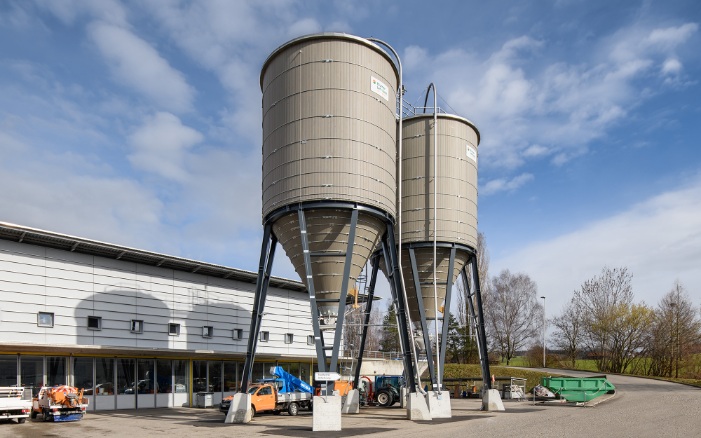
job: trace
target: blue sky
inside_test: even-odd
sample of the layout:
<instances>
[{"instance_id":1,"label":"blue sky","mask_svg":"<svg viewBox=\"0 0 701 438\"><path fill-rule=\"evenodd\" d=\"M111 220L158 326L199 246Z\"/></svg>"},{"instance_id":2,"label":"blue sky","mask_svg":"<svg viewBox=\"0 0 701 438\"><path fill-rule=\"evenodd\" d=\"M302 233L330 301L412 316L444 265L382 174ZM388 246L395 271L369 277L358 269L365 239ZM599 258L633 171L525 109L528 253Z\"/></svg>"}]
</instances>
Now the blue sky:
<instances>
[{"instance_id":1,"label":"blue sky","mask_svg":"<svg viewBox=\"0 0 701 438\"><path fill-rule=\"evenodd\" d=\"M255 271L262 233L260 203L261 124L259 74L263 62L273 49L297 35L336 30L385 40L398 50L403 60L408 102L419 103L430 81L436 84L442 105L475 122L481 131L479 178L479 228L487 237L492 276L504 268L529 274L537 283L550 316L557 312L584 280L598 274L603 266L627 266L633 273L636 298L654 305L679 279L686 287L695 304L701 304L701 49L701 6L694 0L604 2L569 0L526 2L498 1L308 1L3 1L0 7L0 220ZM292 267L279 252L274 273L296 279Z\"/></svg>"}]
</instances>

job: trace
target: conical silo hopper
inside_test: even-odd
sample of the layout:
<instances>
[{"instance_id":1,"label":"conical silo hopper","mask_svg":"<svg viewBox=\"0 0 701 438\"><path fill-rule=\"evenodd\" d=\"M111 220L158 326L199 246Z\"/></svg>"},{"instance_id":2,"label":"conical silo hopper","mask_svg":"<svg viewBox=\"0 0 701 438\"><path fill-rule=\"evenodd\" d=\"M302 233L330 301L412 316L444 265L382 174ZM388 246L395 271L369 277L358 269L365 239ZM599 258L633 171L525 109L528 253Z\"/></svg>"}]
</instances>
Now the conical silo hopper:
<instances>
[{"instance_id":1,"label":"conical silo hopper","mask_svg":"<svg viewBox=\"0 0 701 438\"><path fill-rule=\"evenodd\" d=\"M475 125L465 118L439 112L437 116L437 133L434 133L434 114L421 114L404 119L402 171L402 269L411 319L418 324L420 320L418 295L421 296L426 320L434 320L442 317L447 284L453 284L477 246L477 149L479 141L479 133ZM436 254L436 274L434 294L434 242ZM452 271L450 272L450 253L455 250ZM414 271L409 251L413 251L416 266ZM434 147L434 137L437 137L438 147ZM434 162L437 158L437 172L436 176ZM418 282L420 294L416 294Z\"/></svg>"},{"instance_id":2,"label":"conical silo hopper","mask_svg":"<svg viewBox=\"0 0 701 438\"><path fill-rule=\"evenodd\" d=\"M328 324L337 316L345 272L349 273L346 284L350 289L387 228L386 222L396 215L396 93L399 73L390 58L380 47L365 39L341 33L327 33L300 37L277 48L265 62L261 74L263 97L263 154L262 159L263 223L272 223L272 230L304 283L314 287L319 316ZM350 269L345 269L349 236L354 236ZM307 271L306 256L310 258L311 273ZM353 210L357 215L357 225L353 228ZM300 223L300 209L304 217Z\"/></svg>"}]
</instances>

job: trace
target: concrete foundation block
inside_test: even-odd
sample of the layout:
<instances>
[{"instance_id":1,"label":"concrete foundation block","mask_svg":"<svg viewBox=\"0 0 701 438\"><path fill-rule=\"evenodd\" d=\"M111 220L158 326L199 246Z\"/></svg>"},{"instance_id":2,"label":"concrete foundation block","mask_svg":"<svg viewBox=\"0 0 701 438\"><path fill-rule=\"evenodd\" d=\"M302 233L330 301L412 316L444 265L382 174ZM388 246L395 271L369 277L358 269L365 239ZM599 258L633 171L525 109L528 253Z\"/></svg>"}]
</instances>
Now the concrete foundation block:
<instances>
[{"instance_id":1,"label":"concrete foundation block","mask_svg":"<svg viewBox=\"0 0 701 438\"><path fill-rule=\"evenodd\" d=\"M432 419L431 415L427 406L425 397L421 394L417 393L409 393L407 400L407 419L415 421L427 421Z\"/></svg>"},{"instance_id":2,"label":"concrete foundation block","mask_svg":"<svg viewBox=\"0 0 701 438\"><path fill-rule=\"evenodd\" d=\"M315 396L313 399L313 431L341 431L342 424L341 407L342 400L340 396Z\"/></svg>"},{"instance_id":3,"label":"concrete foundation block","mask_svg":"<svg viewBox=\"0 0 701 438\"><path fill-rule=\"evenodd\" d=\"M498 389L491 389L484 393L482 401L482 411L506 411L502 401Z\"/></svg>"},{"instance_id":4,"label":"concrete foundation block","mask_svg":"<svg viewBox=\"0 0 701 438\"><path fill-rule=\"evenodd\" d=\"M444 391L440 393L436 391L429 391L426 396L429 411L433 419L438 418L452 418L451 403L448 391Z\"/></svg>"},{"instance_id":5,"label":"concrete foundation block","mask_svg":"<svg viewBox=\"0 0 701 438\"><path fill-rule=\"evenodd\" d=\"M229 410L226 416L225 423L249 423L252 418L251 399L251 395L247 393L236 393L233 397Z\"/></svg>"},{"instance_id":6,"label":"concrete foundation block","mask_svg":"<svg viewBox=\"0 0 701 438\"><path fill-rule=\"evenodd\" d=\"M345 401L342 408L342 414L358 414L360 405L359 391L356 389L354 389L349 391L345 398Z\"/></svg>"},{"instance_id":7,"label":"concrete foundation block","mask_svg":"<svg viewBox=\"0 0 701 438\"><path fill-rule=\"evenodd\" d=\"M406 408L407 402L408 393L408 389L404 387L400 387L400 408Z\"/></svg>"}]
</instances>

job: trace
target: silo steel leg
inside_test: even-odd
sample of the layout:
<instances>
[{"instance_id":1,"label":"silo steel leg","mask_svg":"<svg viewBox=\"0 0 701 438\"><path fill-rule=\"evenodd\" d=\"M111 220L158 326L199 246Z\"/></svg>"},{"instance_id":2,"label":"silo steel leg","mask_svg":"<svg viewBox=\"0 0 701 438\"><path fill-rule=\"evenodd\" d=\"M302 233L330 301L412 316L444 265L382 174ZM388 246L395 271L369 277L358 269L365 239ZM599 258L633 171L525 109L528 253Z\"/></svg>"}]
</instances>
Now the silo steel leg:
<instances>
[{"instance_id":1,"label":"silo steel leg","mask_svg":"<svg viewBox=\"0 0 701 438\"><path fill-rule=\"evenodd\" d=\"M481 343L479 339L479 329L477 326L477 317L474 306L473 299L473 294L469 284L468 279L465 268L462 268L461 274L467 293L468 317L468 322L469 326L473 329L476 334L475 339L478 355L478 357L481 367L483 354L482 351Z\"/></svg>"},{"instance_id":2,"label":"silo steel leg","mask_svg":"<svg viewBox=\"0 0 701 438\"><path fill-rule=\"evenodd\" d=\"M355 237L358 219L358 208L353 208L351 215L351 221L346 252L340 297L339 298L337 317L331 361L329 371L333 372L337 371L339 350L343 331L342 331L345 315L345 310L349 281L350 272L353 254Z\"/></svg>"},{"instance_id":3,"label":"silo steel leg","mask_svg":"<svg viewBox=\"0 0 701 438\"><path fill-rule=\"evenodd\" d=\"M486 331L480 285L480 282L476 255L474 255L472 259L472 269L478 316L478 322L479 332L478 330L479 341L482 346L483 357L482 362L483 377L485 385L489 389L491 389L491 382L489 366L489 361L487 349Z\"/></svg>"},{"instance_id":4,"label":"silo steel leg","mask_svg":"<svg viewBox=\"0 0 701 438\"><path fill-rule=\"evenodd\" d=\"M452 279L456 252L456 248L453 246L450 252L449 264L446 285L445 305L444 306L441 343L440 360L438 365L439 375L441 377L439 383L442 389L442 379L445 363L447 339L449 329L450 313L450 309L453 283Z\"/></svg>"},{"instance_id":5,"label":"silo steel leg","mask_svg":"<svg viewBox=\"0 0 701 438\"><path fill-rule=\"evenodd\" d=\"M272 232L272 224L266 223L264 227L264 232L259 263L259 267L251 319L246 357L243 371L240 391L245 393L252 376L252 369L255 358L259 333L265 305L276 245L277 243L277 238Z\"/></svg>"},{"instance_id":6,"label":"silo steel leg","mask_svg":"<svg viewBox=\"0 0 701 438\"><path fill-rule=\"evenodd\" d=\"M354 379L354 388L358 388L360 373L365 346L368 328L370 321L375 289L379 266L379 257L377 255L371 259L371 264L372 268L365 311L366 312L364 321L359 349L359 353Z\"/></svg>"},{"instance_id":7,"label":"silo steel leg","mask_svg":"<svg viewBox=\"0 0 701 438\"><path fill-rule=\"evenodd\" d=\"M324 343L319 324L319 315L316 300L313 277L312 272L310 252L307 233L306 220L304 212L301 207L298 211L298 218L300 226L300 236L302 244L306 278L306 281L310 302L311 317L317 355L318 369L322 372L327 371L326 366L327 362Z\"/></svg>"},{"instance_id":8,"label":"silo steel leg","mask_svg":"<svg viewBox=\"0 0 701 438\"><path fill-rule=\"evenodd\" d=\"M427 322L425 314L425 310L416 260L415 251L413 247L409 246L408 250L410 260L412 277L416 294L417 306L419 312L421 329L424 342L424 347L426 351L426 355L430 378L432 385L436 385L437 381L430 339L429 336Z\"/></svg>"},{"instance_id":9,"label":"silo steel leg","mask_svg":"<svg viewBox=\"0 0 701 438\"><path fill-rule=\"evenodd\" d=\"M397 315L400 327L398 329L403 352L405 371L407 378L407 383L410 393L416 392L416 378L414 369L409 341L407 320L406 319L407 305L404 299L394 236L394 227L392 223L388 222L385 237L382 241L382 246L390 282L390 289L397 307Z\"/></svg>"}]
</instances>

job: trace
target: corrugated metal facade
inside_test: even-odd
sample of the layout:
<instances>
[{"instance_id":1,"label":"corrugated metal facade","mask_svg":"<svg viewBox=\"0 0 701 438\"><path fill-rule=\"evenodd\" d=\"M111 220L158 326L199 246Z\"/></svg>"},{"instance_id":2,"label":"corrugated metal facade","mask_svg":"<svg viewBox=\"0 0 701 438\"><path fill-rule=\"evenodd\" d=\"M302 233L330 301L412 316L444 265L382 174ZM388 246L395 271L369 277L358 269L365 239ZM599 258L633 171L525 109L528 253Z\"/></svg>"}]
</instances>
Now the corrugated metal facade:
<instances>
[{"instance_id":1,"label":"corrugated metal facade","mask_svg":"<svg viewBox=\"0 0 701 438\"><path fill-rule=\"evenodd\" d=\"M430 243L434 241L459 244L474 248L477 244L477 149L479 141L479 133L472 123L463 118L446 114L437 114L437 136L438 140L437 157L434 146L434 114L424 114L404 119L403 131L402 242L406 244L423 242ZM437 296L438 307L442 307L445 297L445 284L448 274L450 249L438 248L436 260L437 294L433 292L433 247L422 247L415 250L422 295L427 319L436 319L434 296ZM417 295L411 272L408 250L403 248L402 267L412 320L419 321L419 313L416 304ZM456 255L452 276L453 282L468 259L468 254L460 250ZM434 174L434 163L437 158L437 178ZM434 201L437 205L434 214ZM437 187L437 196L433 195Z\"/></svg>"}]
</instances>

